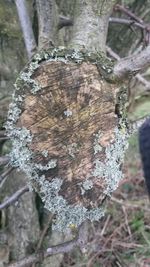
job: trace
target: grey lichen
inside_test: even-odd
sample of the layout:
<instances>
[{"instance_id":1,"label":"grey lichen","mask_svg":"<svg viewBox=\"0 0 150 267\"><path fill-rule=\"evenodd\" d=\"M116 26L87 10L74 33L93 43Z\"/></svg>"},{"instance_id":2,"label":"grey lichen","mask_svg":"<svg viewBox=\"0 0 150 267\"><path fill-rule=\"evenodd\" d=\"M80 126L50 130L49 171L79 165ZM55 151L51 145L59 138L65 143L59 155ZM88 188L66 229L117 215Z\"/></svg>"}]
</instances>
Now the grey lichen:
<instances>
[{"instance_id":1,"label":"grey lichen","mask_svg":"<svg viewBox=\"0 0 150 267\"><path fill-rule=\"evenodd\" d=\"M85 190L88 190L92 189L93 185L93 182L91 180L87 179L82 183L82 185Z\"/></svg>"},{"instance_id":2,"label":"grey lichen","mask_svg":"<svg viewBox=\"0 0 150 267\"><path fill-rule=\"evenodd\" d=\"M67 117L68 117L72 116L73 112L70 110L68 109L64 111L64 115Z\"/></svg>"},{"instance_id":3,"label":"grey lichen","mask_svg":"<svg viewBox=\"0 0 150 267\"><path fill-rule=\"evenodd\" d=\"M104 53L92 53L83 49L84 50L72 49L67 49L63 47L56 47L58 48L53 48L46 51L41 51L34 56L32 61L25 70L21 72L19 77L16 82L16 90L20 88L17 84L22 83L22 82L28 86L33 94L36 94L39 90L40 92L41 88L40 84L36 81L35 81L33 77L34 71L38 69L40 65L39 63L45 60L53 62L53 61L57 61L65 63L65 64L69 62L74 62L80 64L84 61L97 65L98 69L100 69L102 73L100 74L102 75L108 79L108 77L109 77L111 81L111 75L113 67L113 62L109 59L106 57Z\"/></svg>"},{"instance_id":4,"label":"grey lichen","mask_svg":"<svg viewBox=\"0 0 150 267\"><path fill-rule=\"evenodd\" d=\"M99 130L98 133L94 134L94 143L93 147L94 149L94 154L98 154L97 153L102 151L103 148L102 147L99 143L99 140L101 136L101 132Z\"/></svg>"},{"instance_id":5,"label":"grey lichen","mask_svg":"<svg viewBox=\"0 0 150 267\"><path fill-rule=\"evenodd\" d=\"M11 164L15 167L17 167L25 172L27 172L27 165L30 164L32 153L27 146L27 144L31 143L32 139L32 134L31 136L30 131L23 127L23 128L14 129L13 131L13 135L12 150L10 154Z\"/></svg>"},{"instance_id":6,"label":"grey lichen","mask_svg":"<svg viewBox=\"0 0 150 267\"><path fill-rule=\"evenodd\" d=\"M38 183L40 186L40 194L45 205L44 205L46 209L47 209L51 212L57 215L55 221L53 225L53 229L56 230L60 231L65 232L70 225L74 225L78 226L84 221L88 219L92 221L97 221L102 217L104 216L104 210L101 208L97 208L90 210L86 209L83 205L68 205L67 201L61 196L59 195L59 191L61 188L62 183L63 185L63 180L60 178L55 178L50 182L46 180L44 175L40 176L40 180L38 176L33 179L37 179Z\"/></svg>"},{"instance_id":7,"label":"grey lichen","mask_svg":"<svg viewBox=\"0 0 150 267\"><path fill-rule=\"evenodd\" d=\"M93 172L93 176L97 178L97 179L103 177L106 183L104 194L109 195L111 195L114 190L118 187L120 181L123 177L123 174L121 170L121 164L122 164L125 152L128 146L128 141L129 135L127 129L126 131L126 126L122 120L120 123L120 129L116 127L114 130L115 137L115 141L107 146L105 151L106 157L105 161L101 162L99 159L95 160L95 167Z\"/></svg>"},{"instance_id":8,"label":"grey lichen","mask_svg":"<svg viewBox=\"0 0 150 267\"><path fill-rule=\"evenodd\" d=\"M31 78L32 73L30 70L28 73L22 72L20 75L20 79L25 82L25 83L30 85L32 89L31 90L32 93L35 94L40 90L41 90L41 88L37 81L35 81L35 80Z\"/></svg>"},{"instance_id":9,"label":"grey lichen","mask_svg":"<svg viewBox=\"0 0 150 267\"><path fill-rule=\"evenodd\" d=\"M77 143L72 143L68 145L67 144L68 153L71 157L73 160L75 157L75 155L78 151L78 147Z\"/></svg>"},{"instance_id":10,"label":"grey lichen","mask_svg":"<svg viewBox=\"0 0 150 267\"><path fill-rule=\"evenodd\" d=\"M74 205L76 206L71 205L67 205L66 207L61 208L59 212L56 220L54 226L53 224L53 229L60 231L64 231L72 224L78 227L81 223L88 219L91 221L99 221L104 215L104 210L99 208L97 208L89 210L84 207L85 206L79 205ZM62 203L60 200L58 201L61 203Z\"/></svg>"},{"instance_id":11,"label":"grey lichen","mask_svg":"<svg viewBox=\"0 0 150 267\"><path fill-rule=\"evenodd\" d=\"M35 168L42 171L43 170L48 170L56 167L57 163L57 159L53 159L51 160L44 166L41 164L34 164L34 168Z\"/></svg>"},{"instance_id":12,"label":"grey lichen","mask_svg":"<svg viewBox=\"0 0 150 267\"><path fill-rule=\"evenodd\" d=\"M48 157L48 151L47 150L43 150L42 153L42 154L45 158Z\"/></svg>"},{"instance_id":13,"label":"grey lichen","mask_svg":"<svg viewBox=\"0 0 150 267\"><path fill-rule=\"evenodd\" d=\"M88 178L86 178L85 181L78 183L79 186L81 191L81 195L84 195L85 194L87 190L91 190L93 187L94 186L92 180L91 180Z\"/></svg>"}]
</instances>

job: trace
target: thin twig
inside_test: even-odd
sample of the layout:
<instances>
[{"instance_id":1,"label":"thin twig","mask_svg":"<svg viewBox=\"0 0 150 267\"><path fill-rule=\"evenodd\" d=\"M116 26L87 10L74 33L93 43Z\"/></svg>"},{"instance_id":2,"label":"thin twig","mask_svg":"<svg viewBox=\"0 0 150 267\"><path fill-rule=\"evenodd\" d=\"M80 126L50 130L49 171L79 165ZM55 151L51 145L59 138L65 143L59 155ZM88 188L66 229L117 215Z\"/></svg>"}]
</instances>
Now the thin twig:
<instances>
[{"instance_id":1,"label":"thin twig","mask_svg":"<svg viewBox=\"0 0 150 267\"><path fill-rule=\"evenodd\" d=\"M150 44L150 25L145 23L144 22L143 20L133 13L128 9L125 7L121 5L117 4L114 8L114 10L118 10L124 13L133 20L136 21L134 22L139 24L138 27L141 27L143 24L143 33L144 41L145 45L146 45Z\"/></svg>"},{"instance_id":2,"label":"thin twig","mask_svg":"<svg viewBox=\"0 0 150 267\"><path fill-rule=\"evenodd\" d=\"M100 234L102 236L103 236L108 225L109 221L111 217L112 216L108 215L103 228Z\"/></svg>"},{"instance_id":3,"label":"thin twig","mask_svg":"<svg viewBox=\"0 0 150 267\"><path fill-rule=\"evenodd\" d=\"M113 51L110 47L106 46L106 50L107 52L110 56L118 61L121 59L118 54Z\"/></svg>"},{"instance_id":4,"label":"thin twig","mask_svg":"<svg viewBox=\"0 0 150 267\"><path fill-rule=\"evenodd\" d=\"M131 243L127 243L119 241L114 241L114 246L120 246L126 248L135 248L133 247L137 248L135 247L139 248L143 248L143 244L141 245L142 244Z\"/></svg>"},{"instance_id":5,"label":"thin twig","mask_svg":"<svg viewBox=\"0 0 150 267\"><path fill-rule=\"evenodd\" d=\"M79 228L78 234L76 238L70 241L54 246L48 248L47 251L46 251L35 253L17 262L11 264L6 267L22 267L35 263L40 263L44 260L43 259L52 255L56 255L56 254L69 252L75 247L80 247L81 249L86 245L86 241L84 233L84 224L83 222Z\"/></svg>"},{"instance_id":6,"label":"thin twig","mask_svg":"<svg viewBox=\"0 0 150 267\"><path fill-rule=\"evenodd\" d=\"M129 225L128 218L125 206L122 206L122 209L124 214L126 227L127 227L127 230L131 239L132 235L131 230Z\"/></svg>"},{"instance_id":7,"label":"thin twig","mask_svg":"<svg viewBox=\"0 0 150 267\"><path fill-rule=\"evenodd\" d=\"M144 23L142 19L141 19L133 13L128 9L125 7L121 5L117 4L116 6L115 4L114 10L117 11L118 10L123 12L131 18L138 22L138 23L143 24Z\"/></svg>"},{"instance_id":8,"label":"thin twig","mask_svg":"<svg viewBox=\"0 0 150 267\"><path fill-rule=\"evenodd\" d=\"M36 248L36 252L35 250L36 254L41 248L41 246L43 242L45 236L47 232L53 217L53 214L49 214L47 223L46 224L42 232ZM37 264L33 263L32 267L35 267L36 265Z\"/></svg>"},{"instance_id":9,"label":"thin twig","mask_svg":"<svg viewBox=\"0 0 150 267\"><path fill-rule=\"evenodd\" d=\"M110 200L117 203L118 204L122 205L120 206L124 205L124 206L132 209L137 208L137 209L141 208L141 206L136 204L130 203L126 201L117 199L118 198L113 197L112 196ZM142 210L149 212L150 212L150 208L144 207L142 205Z\"/></svg>"},{"instance_id":10,"label":"thin twig","mask_svg":"<svg viewBox=\"0 0 150 267\"><path fill-rule=\"evenodd\" d=\"M47 223L46 224L41 234L41 236L39 240L37 245L36 252L40 249L44 238L47 232L53 217L53 214L49 214Z\"/></svg>"},{"instance_id":11,"label":"thin twig","mask_svg":"<svg viewBox=\"0 0 150 267\"><path fill-rule=\"evenodd\" d=\"M21 195L25 194L24 193L29 191L29 190L28 186L25 186L23 187L14 193L14 194L1 204L0 205L0 210L1 210L8 207L17 201Z\"/></svg>"},{"instance_id":12,"label":"thin twig","mask_svg":"<svg viewBox=\"0 0 150 267\"><path fill-rule=\"evenodd\" d=\"M14 168L12 167L8 168L7 169L7 170L0 175L0 188L1 188L4 180L12 171Z\"/></svg>"},{"instance_id":13,"label":"thin twig","mask_svg":"<svg viewBox=\"0 0 150 267\"><path fill-rule=\"evenodd\" d=\"M130 26L135 26L143 30L144 29L146 29L147 25L146 25L142 23L142 24L138 22L133 21L135 20L123 19L125 18L110 17L109 20L110 23L114 23L123 24Z\"/></svg>"},{"instance_id":14,"label":"thin twig","mask_svg":"<svg viewBox=\"0 0 150 267\"><path fill-rule=\"evenodd\" d=\"M6 136L2 136L4 137L0 137L0 141L3 141L11 139L10 138Z\"/></svg>"}]
</instances>

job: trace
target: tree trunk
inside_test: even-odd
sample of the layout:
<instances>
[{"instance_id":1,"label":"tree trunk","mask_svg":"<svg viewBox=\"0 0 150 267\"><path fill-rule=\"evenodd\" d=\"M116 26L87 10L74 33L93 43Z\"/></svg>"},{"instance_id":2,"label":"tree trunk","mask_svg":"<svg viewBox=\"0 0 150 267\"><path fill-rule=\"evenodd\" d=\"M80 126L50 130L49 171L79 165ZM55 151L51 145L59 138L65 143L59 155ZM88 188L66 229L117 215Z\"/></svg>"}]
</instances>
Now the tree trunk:
<instances>
[{"instance_id":1,"label":"tree trunk","mask_svg":"<svg viewBox=\"0 0 150 267\"><path fill-rule=\"evenodd\" d=\"M52 212L57 213L57 228L63 230L72 223L78 225L85 219L98 220L103 214L102 210L96 207L101 207L105 198L115 190L122 176L120 169L122 161L124 148L126 147L126 131L123 133L119 128L125 126L123 120L120 122L116 113L116 106L119 92L118 86L107 81L108 77L112 70L111 67L112 63L106 60L105 56L80 51L78 54L75 50L54 49L49 52L44 54L43 59L39 54L31 63L21 74L17 82L17 88L12 107L10 111L8 123L8 128L10 136L14 139L12 155L13 164L26 172L32 184L40 194L45 203L46 208Z\"/></svg>"}]
</instances>

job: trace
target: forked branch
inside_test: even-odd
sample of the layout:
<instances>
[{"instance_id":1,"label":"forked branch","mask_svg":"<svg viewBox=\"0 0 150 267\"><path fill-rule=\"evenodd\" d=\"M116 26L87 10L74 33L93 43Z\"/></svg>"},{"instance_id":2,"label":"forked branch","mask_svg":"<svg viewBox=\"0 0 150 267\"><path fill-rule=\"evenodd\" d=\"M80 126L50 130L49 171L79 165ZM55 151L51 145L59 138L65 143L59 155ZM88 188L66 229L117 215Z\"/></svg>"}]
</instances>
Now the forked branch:
<instances>
[{"instance_id":1,"label":"forked branch","mask_svg":"<svg viewBox=\"0 0 150 267\"><path fill-rule=\"evenodd\" d=\"M1 204L0 205L0 210L1 210L8 207L9 206L16 202L21 196L22 195L26 192L30 191L29 190L28 186L25 186L23 187L14 193L14 194Z\"/></svg>"}]
</instances>

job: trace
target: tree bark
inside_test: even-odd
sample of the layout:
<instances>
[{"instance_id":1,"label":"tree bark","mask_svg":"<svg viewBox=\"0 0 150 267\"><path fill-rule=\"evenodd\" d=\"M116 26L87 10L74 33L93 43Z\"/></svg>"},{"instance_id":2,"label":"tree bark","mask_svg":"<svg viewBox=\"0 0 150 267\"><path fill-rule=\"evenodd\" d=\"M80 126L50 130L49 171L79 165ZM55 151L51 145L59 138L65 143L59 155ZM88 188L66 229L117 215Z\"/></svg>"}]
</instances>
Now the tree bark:
<instances>
[{"instance_id":1,"label":"tree bark","mask_svg":"<svg viewBox=\"0 0 150 267\"><path fill-rule=\"evenodd\" d=\"M72 47L75 48L85 48L90 51L101 51L106 52L106 42L108 27L109 17L112 11L112 9L116 1L112 0L111 1L95 0L77 0L74 15L74 24L71 42L70 42Z\"/></svg>"},{"instance_id":2,"label":"tree bark","mask_svg":"<svg viewBox=\"0 0 150 267\"><path fill-rule=\"evenodd\" d=\"M37 9L38 15L39 35L38 40L38 47L39 51L41 48L47 48L52 45L57 45L57 35L59 20L56 3L55 4L55 0L36 0Z\"/></svg>"}]
</instances>

